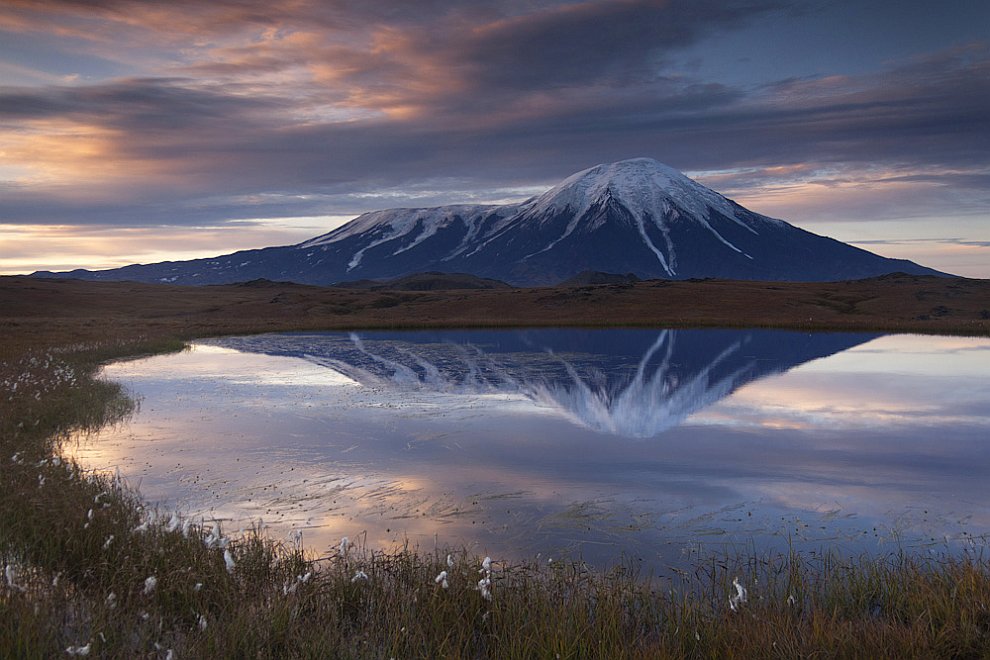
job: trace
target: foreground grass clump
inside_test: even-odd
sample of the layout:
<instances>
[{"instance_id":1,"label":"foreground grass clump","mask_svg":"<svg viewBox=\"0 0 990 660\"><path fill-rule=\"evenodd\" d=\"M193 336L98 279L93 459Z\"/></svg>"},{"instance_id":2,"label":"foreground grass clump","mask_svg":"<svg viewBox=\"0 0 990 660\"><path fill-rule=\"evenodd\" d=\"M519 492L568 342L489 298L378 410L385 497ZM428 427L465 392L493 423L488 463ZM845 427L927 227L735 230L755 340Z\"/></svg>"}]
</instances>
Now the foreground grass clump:
<instances>
[{"instance_id":1,"label":"foreground grass clump","mask_svg":"<svg viewBox=\"0 0 990 660\"><path fill-rule=\"evenodd\" d=\"M621 569L596 574L579 563L497 563L460 553L374 552L344 545L323 559L306 558L298 547L276 543L251 532L240 538L216 540L217 532L158 516L151 523L91 526L70 532L87 551L78 554L74 564L55 561L57 550L70 541L55 534L48 544L49 566L28 565L8 545L4 552L6 575L0 590L0 648L17 657L50 657L86 646L95 655L121 657L187 657L449 657L510 658L729 657L982 657L990 651L990 577L987 564L973 557L917 559L904 555L846 563L829 556L812 560L795 555L719 560L700 567L692 578L674 588ZM111 502L125 504L128 498L110 482L88 481L111 489ZM109 528L120 534L107 544Z\"/></svg>"},{"instance_id":2,"label":"foreground grass clump","mask_svg":"<svg viewBox=\"0 0 990 660\"><path fill-rule=\"evenodd\" d=\"M0 657L44 658L87 654L94 657L332 657L349 658L474 657L478 658L833 657L990 657L990 563L980 554L935 557L898 554L882 558L851 559L831 554L711 558L675 581L642 575L622 567L595 573L579 563L493 562L463 553L423 553L407 548L385 553L344 543L325 557L307 556L299 545L277 542L255 531L229 536L214 523L145 510L139 497L112 475L86 473L60 455L60 446L74 434L123 419L134 405L117 386L91 378L97 365L110 358L182 347L164 332L156 336L91 337L59 351L28 338L0 349Z\"/></svg>"}]
</instances>

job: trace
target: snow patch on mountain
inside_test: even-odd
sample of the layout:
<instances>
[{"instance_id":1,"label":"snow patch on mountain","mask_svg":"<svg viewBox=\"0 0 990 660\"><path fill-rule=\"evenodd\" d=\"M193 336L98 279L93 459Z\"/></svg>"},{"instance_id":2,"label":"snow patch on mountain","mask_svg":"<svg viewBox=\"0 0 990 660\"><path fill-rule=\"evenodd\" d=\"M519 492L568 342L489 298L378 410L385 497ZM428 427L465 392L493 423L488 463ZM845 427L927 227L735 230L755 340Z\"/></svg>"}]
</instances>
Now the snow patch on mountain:
<instances>
[{"instance_id":1,"label":"snow patch on mountain","mask_svg":"<svg viewBox=\"0 0 990 660\"><path fill-rule=\"evenodd\" d=\"M550 217L566 211L574 215L561 235L542 248L529 256L549 251L573 233L583 222L587 222L586 214L595 206L614 202L626 210L632 217L645 244L657 257L665 271L671 275L675 274L672 251L666 257L648 236L645 224L648 220L662 231L672 215L679 209L710 232L724 245L748 258L753 258L721 235L709 222L714 211L756 235L758 231L736 214L735 206L726 198L685 176L675 169L649 158L636 158L608 164L601 164L574 174L539 197L525 209L529 216Z\"/></svg>"},{"instance_id":2,"label":"snow patch on mountain","mask_svg":"<svg viewBox=\"0 0 990 660\"><path fill-rule=\"evenodd\" d=\"M669 266L666 258L660 250L655 245L649 237L646 231L645 224L641 216L637 216L636 219L637 228L642 239L647 246L657 257L661 265L669 275L674 275L675 272L670 264ZM668 238L667 244L673 258L673 249Z\"/></svg>"},{"instance_id":3,"label":"snow patch on mountain","mask_svg":"<svg viewBox=\"0 0 990 660\"><path fill-rule=\"evenodd\" d=\"M380 236L365 245L353 254L348 264L348 271L352 270L360 264L365 252L380 245L408 235L420 226L421 230L412 242L393 252L393 256L413 248L436 234L440 229L450 226L459 218L476 233L478 225L481 219L492 212L504 208L512 210L516 207L503 207L484 205L453 205L444 207L411 209L392 209L366 213L336 230L300 244L299 248L309 248L333 244L354 236L360 236L369 232L378 232Z\"/></svg>"},{"instance_id":4,"label":"snow patch on mountain","mask_svg":"<svg viewBox=\"0 0 990 660\"><path fill-rule=\"evenodd\" d=\"M448 261L461 255L475 244L479 238L483 237L482 230L485 229L489 235L499 232L513 218L518 214L523 205L506 205L493 207L478 207L484 209L468 222L468 231L457 247L441 260ZM489 218L494 221L490 227L484 228L482 222Z\"/></svg>"},{"instance_id":5,"label":"snow patch on mountain","mask_svg":"<svg viewBox=\"0 0 990 660\"><path fill-rule=\"evenodd\" d=\"M637 158L606 164L600 164L572 175L536 199L531 209L535 214L550 210L561 211L569 207L578 217L586 213L593 203L609 195L636 217L653 216L669 212L671 202L697 219L707 219L713 209L755 234L759 233L736 215L734 205L723 196L692 180L675 169L650 158Z\"/></svg>"},{"instance_id":6,"label":"snow patch on mountain","mask_svg":"<svg viewBox=\"0 0 990 660\"><path fill-rule=\"evenodd\" d=\"M501 208L494 205L451 205L435 208L399 208L365 213L337 229L299 244L302 249L331 244L355 236L359 236L373 230L387 229L391 238L398 238L412 231L418 222L423 221L424 227L429 228L432 236L441 226L449 225L456 215L469 222L481 216L486 212Z\"/></svg>"}]
</instances>

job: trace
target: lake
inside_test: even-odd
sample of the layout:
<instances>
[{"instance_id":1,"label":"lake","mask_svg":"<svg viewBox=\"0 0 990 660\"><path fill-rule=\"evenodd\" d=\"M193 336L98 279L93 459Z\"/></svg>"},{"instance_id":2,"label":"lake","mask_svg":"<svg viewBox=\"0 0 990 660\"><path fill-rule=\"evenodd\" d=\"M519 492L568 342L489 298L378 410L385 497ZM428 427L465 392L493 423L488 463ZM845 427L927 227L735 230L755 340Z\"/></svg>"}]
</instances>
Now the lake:
<instances>
[{"instance_id":1,"label":"lake","mask_svg":"<svg viewBox=\"0 0 990 660\"><path fill-rule=\"evenodd\" d=\"M346 536L379 550L407 542L422 549L453 547L504 558L580 558L598 567L633 560L659 572L688 565L698 554L796 549L811 552L832 549L855 555L904 549L951 553L981 543L990 527L990 339L974 338L753 330L532 329L273 334L195 341L188 351L107 365L103 377L122 383L139 402L139 410L125 422L78 440L71 452L87 469L119 471L152 504L223 524L228 533L259 522L277 539L302 529L304 543L319 554Z\"/></svg>"}]
</instances>

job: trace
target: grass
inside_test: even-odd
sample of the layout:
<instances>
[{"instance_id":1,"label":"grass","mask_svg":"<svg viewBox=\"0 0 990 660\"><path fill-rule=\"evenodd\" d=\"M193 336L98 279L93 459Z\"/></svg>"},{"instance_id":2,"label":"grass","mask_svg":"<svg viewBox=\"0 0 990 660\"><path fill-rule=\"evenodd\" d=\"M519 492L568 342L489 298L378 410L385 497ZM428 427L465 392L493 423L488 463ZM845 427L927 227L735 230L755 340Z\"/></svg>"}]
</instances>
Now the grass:
<instances>
[{"instance_id":1,"label":"grass","mask_svg":"<svg viewBox=\"0 0 990 660\"><path fill-rule=\"evenodd\" d=\"M595 572L580 563L494 562L489 601L478 587L482 558L454 551L454 567L447 566L446 553L427 553L404 547L387 552L359 546L319 558L255 532L214 540L225 531L197 521L173 520L172 513L151 511L112 475L88 473L61 458L61 446L77 433L121 421L134 406L117 385L93 378L97 367L108 360L180 349L187 338L217 333L332 326L326 319L268 317L213 320L194 314L126 315L104 318L76 314L70 309L60 317L6 319L0 352L0 598L0 656L26 658L70 657L66 650L88 650L91 657L154 658L237 657L433 658L882 657L990 657L990 562L977 551L962 556L892 555L878 559L798 554L709 557L675 582L652 578L626 566ZM731 608L736 578L748 597ZM447 570L446 590L435 578Z\"/></svg>"}]
</instances>

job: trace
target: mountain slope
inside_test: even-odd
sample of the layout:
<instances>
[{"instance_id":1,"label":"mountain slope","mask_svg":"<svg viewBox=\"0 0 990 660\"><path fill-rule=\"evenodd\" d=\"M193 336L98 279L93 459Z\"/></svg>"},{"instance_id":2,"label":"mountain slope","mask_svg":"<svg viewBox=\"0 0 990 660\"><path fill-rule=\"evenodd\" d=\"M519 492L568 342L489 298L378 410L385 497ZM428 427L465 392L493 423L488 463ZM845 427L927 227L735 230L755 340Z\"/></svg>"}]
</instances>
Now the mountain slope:
<instances>
[{"instance_id":1,"label":"mountain slope","mask_svg":"<svg viewBox=\"0 0 990 660\"><path fill-rule=\"evenodd\" d=\"M421 271L458 272L505 281L517 285L553 284L585 271L631 273L641 278L685 279L711 277L734 279L816 281L864 278L898 271L916 274L943 274L909 261L889 259L748 210L669 167L651 159L639 158L596 166L574 174L542 195L519 204L498 206L459 205L421 209L394 209L367 213L333 231L297 245L244 251L209 259L132 266L106 271L73 271L62 276L106 280L131 280L188 284L218 284L262 278L325 285L349 280L394 278Z\"/></svg>"}]
</instances>

